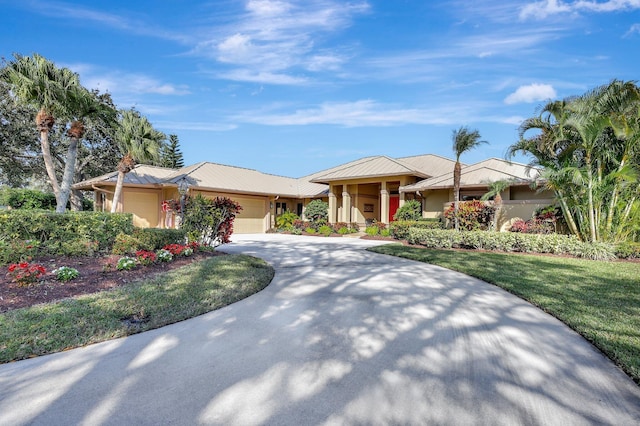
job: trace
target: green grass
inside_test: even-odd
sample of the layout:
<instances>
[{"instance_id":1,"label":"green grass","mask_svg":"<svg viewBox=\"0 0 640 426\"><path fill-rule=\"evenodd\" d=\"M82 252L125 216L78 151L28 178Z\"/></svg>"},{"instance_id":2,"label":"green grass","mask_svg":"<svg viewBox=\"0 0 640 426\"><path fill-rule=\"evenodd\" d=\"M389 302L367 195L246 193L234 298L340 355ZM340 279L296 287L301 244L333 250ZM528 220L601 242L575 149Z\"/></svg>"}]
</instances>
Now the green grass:
<instances>
[{"instance_id":1,"label":"green grass","mask_svg":"<svg viewBox=\"0 0 640 426\"><path fill-rule=\"evenodd\" d=\"M528 301L559 319L586 338L625 371L636 383L640 384L640 263L624 262L605 262L561 257L466 251L436 250L392 244L371 248L374 252L402 257L439 266L458 271L496 285Z\"/></svg>"},{"instance_id":2,"label":"green grass","mask_svg":"<svg viewBox=\"0 0 640 426\"><path fill-rule=\"evenodd\" d=\"M261 290L269 284L275 271L262 260L242 255L228 255L211 258L177 269L151 279L132 283L117 289L11 311L0 314L0 362L4 363L86 345L145 331L187 319L231 304Z\"/></svg>"}]
</instances>

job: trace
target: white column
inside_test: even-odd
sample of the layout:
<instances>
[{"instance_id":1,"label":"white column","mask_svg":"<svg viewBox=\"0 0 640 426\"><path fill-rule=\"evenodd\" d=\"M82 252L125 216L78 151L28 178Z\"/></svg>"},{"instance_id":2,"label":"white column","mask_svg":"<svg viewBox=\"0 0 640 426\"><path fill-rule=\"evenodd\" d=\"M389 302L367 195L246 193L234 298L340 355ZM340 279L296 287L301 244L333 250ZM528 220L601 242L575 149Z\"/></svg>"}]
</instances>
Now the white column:
<instances>
[{"instance_id":1,"label":"white column","mask_svg":"<svg viewBox=\"0 0 640 426\"><path fill-rule=\"evenodd\" d=\"M331 187L330 187L328 196L329 210L329 216L328 214L329 223L336 223L337 205L337 201L336 196L333 192L333 188Z\"/></svg>"},{"instance_id":2,"label":"white column","mask_svg":"<svg viewBox=\"0 0 640 426\"><path fill-rule=\"evenodd\" d=\"M382 182L380 194L380 213L381 217L379 219L380 222L387 223L389 222L389 193L387 189L387 182Z\"/></svg>"},{"instance_id":3,"label":"white column","mask_svg":"<svg viewBox=\"0 0 640 426\"><path fill-rule=\"evenodd\" d=\"M348 191L348 185L343 185L342 200L342 216L341 221L347 223L351 223L351 197Z\"/></svg>"}]
</instances>

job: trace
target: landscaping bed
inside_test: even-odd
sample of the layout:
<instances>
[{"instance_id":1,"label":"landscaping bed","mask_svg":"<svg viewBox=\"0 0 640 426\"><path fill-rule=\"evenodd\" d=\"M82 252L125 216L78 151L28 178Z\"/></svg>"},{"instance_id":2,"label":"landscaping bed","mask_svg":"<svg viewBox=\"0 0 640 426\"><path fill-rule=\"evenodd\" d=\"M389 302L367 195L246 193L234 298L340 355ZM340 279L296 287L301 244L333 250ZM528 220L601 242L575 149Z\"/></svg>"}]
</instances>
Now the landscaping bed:
<instances>
[{"instance_id":1,"label":"landscaping bed","mask_svg":"<svg viewBox=\"0 0 640 426\"><path fill-rule=\"evenodd\" d=\"M89 257L51 257L36 259L31 262L45 266L47 273L42 280L27 286L20 286L4 274L0 274L0 313L15 309L58 300L84 294L88 294L117 287L135 281L147 278L211 257L223 255L226 253L215 251L213 252L197 252L190 256L175 257L171 262L156 263L148 266L138 266L131 270L116 270L116 264L118 259L123 256ZM65 282L58 281L51 271L62 266L68 266L78 270L79 276L72 280ZM2 269L6 273L6 266Z\"/></svg>"}]
</instances>

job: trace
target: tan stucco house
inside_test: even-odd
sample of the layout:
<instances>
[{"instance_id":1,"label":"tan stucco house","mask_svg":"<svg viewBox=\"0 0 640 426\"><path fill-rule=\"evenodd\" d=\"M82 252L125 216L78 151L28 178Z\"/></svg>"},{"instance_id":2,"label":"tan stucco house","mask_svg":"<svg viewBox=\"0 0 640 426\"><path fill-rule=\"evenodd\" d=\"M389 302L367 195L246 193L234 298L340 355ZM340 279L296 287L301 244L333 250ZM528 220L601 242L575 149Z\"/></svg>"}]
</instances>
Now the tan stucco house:
<instances>
[{"instance_id":1,"label":"tan stucco house","mask_svg":"<svg viewBox=\"0 0 640 426\"><path fill-rule=\"evenodd\" d=\"M135 225L142 227L175 227L175 212L168 208L168 200L179 200L178 186L182 182L187 183L189 195L201 194L208 197L225 196L239 202L243 209L235 221L234 230L238 233L263 233L274 226L276 216L290 210L303 217L306 205L313 199L322 199L329 203L329 222L355 222L362 225L374 220L389 223L396 211L406 200L415 199L421 201L424 217L440 217L449 202L453 202L453 160L435 155L428 155L394 158L383 156L366 157L300 178L292 178L268 174L255 170L206 162L202 162L176 170L140 164L126 176L122 196L116 211L133 213ZM461 199L478 198L486 192L489 184L497 180L508 180L513 183L503 194L503 210L499 217L499 225L505 227L515 217L528 219L536 208L552 203L552 193L539 193L528 186L537 171L520 164L493 158L475 164L462 166ZM95 191L95 209L110 211L117 178L117 171L74 184L74 189Z\"/></svg>"}]
</instances>

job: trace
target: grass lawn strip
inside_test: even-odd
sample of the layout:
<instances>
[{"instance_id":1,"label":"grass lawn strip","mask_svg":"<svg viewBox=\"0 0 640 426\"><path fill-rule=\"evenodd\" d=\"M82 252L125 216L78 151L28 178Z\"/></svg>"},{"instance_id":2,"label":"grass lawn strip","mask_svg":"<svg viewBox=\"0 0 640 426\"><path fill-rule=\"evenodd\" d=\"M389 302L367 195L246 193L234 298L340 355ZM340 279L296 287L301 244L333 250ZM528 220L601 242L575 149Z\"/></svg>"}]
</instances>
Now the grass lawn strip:
<instances>
[{"instance_id":1,"label":"grass lawn strip","mask_svg":"<svg viewBox=\"0 0 640 426\"><path fill-rule=\"evenodd\" d=\"M640 384L640 264L632 262L605 262L561 257L466 251L436 250L392 244L368 249L374 252L402 257L451 269L496 285L526 300L559 319L587 339L625 371L636 383Z\"/></svg>"},{"instance_id":2,"label":"grass lawn strip","mask_svg":"<svg viewBox=\"0 0 640 426\"><path fill-rule=\"evenodd\" d=\"M260 259L242 255L229 255L215 257L176 269L151 279L131 283L113 290L100 292L52 303L37 305L0 314L0 364L13 361L60 351L138 333L194 317L225 306L247 297L265 288L271 281L274 275L273 268Z\"/></svg>"}]
</instances>

